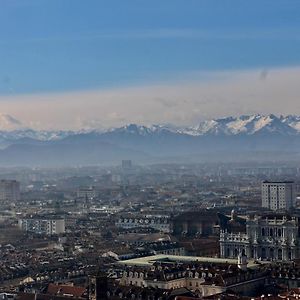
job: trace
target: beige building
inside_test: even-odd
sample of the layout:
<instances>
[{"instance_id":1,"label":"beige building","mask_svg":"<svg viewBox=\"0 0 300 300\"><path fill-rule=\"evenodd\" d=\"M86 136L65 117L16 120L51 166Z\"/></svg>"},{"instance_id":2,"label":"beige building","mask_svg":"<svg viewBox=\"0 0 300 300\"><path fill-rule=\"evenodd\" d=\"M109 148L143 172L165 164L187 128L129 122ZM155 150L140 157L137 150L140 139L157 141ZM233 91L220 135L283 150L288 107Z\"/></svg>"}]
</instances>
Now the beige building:
<instances>
[{"instance_id":1,"label":"beige building","mask_svg":"<svg viewBox=\"0 0 300 300\"><path fill-rule=\"evenodd\" d=\"M230 259L226 260L209 258L204 257L172 256L156 255L158 256L152 256L124 261L120 264L126 266L120 279L120 286L130 286L143 287L166 290L185 288L195 293L196 295L204 297L219 294L229 290L241 293L241 295L247 295L265 284L266 280L266 267L247 263L245 259L234 260Z\"/></svg>"}]
</instances>

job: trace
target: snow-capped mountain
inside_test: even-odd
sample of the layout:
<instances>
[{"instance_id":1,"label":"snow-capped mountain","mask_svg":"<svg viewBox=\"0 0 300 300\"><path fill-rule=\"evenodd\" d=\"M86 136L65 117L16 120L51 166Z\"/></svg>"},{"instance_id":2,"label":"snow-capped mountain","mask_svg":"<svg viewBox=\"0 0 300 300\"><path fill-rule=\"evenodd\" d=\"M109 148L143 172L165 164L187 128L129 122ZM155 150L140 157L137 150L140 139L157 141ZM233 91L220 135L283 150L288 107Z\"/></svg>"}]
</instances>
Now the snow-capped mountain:
<instances>
[{"instance_id":1,"label":"snow-capped mountain","mask_svg":"<svg viewBox=\"0 0 300 300\"><path fill-rule=\"evenodd\" d=\"M68 131L60 130L56 131L48 130L35 130L25 127L22 122L7 114L0 114L0 139L16 140L26 138L34 139L44 141L59 140L75 134L87 134L92 132L100 135L108 133L146 136L156 134L166 133L181 134L193 136L204 136L211 135L215 136L226 135L242 135L267 134L295 135L300 134L300 116L291 115L278 117L272 114L268 115L244 115L237 117L229 117L203 121L196 126L184 127L178 127L170 125L154 125L148 126L133 124L126 125L122 127L106 130L94 130Z\"/></svg>"},{"instance_id":2,"label":"snow-capped mountain","mask_svg":"<svg viewBox=\"0 0 300 300\"><path fill-rule=\"evenodd\" d=\"M281 116L280 119L283 123L288 125L293 128L298 132L300 132L300 116L293 115L289 115L285 117L283 116Z\"/></svg>"},{"instance_id":3,"label":"snow-capped mountain","mask_svg":"<svg viewBox=\"0 0 300 300\"><path fill-rule=\"evenodd\" d=\"M31 129L20 129L18 130L9 131L1 130L0 133L0 137L3 139L14 141L21 139L25 139L27 138L42 141L46 141L57 140L62 139L75 133L71 131L44 131L46 130L39 131Z\"/></svg>"},{"instance_id":4,"label":"snow-capped mountain","mask_svg":"<svg viewBox=\"0 0 300 300\"><path fill-rule=\"evenodd\" d=\"M181 133L174 127L163 125L153 125L147 126L134 124L130 124L122 127L117 128L113 128L107 131L107 132L123 134L133 134L143 136L147 136L164 132L168 132Z\"/></svg>"},{"instance_id":5,"label":"snow-capped mountain","mask_svg":"<svg viewBox=\"0 0 300 300\"><path fill-rule=\"evenodd\" d=\"M124 127L110 129L108 132L113 133L137 135L144 136L162 133L165 132L195 136L205 136L210 135L215 136L228 135L243 135L266 134L295 135L300 134L300 116L288 116L284 117L282 116L278 117L274 115L261 115L258 114L254 115L244 115L237 117L231 117L209 120L200 122L198 126L185 127L181 128L173 126L156 125L146 126L133 124L122 126Z\"/></svg>"},{"instance_id":6,"label":"snow-capped mountain","mask_svg":"<svg viewBox=\"0 0 300 300\"><path fill-rule=\"evenodd\" d=\"M264 133L288 135L294 135L300 133L300 117L297 118L289 116L279 118L272 114L267 116L261 115L243 115L239 117L231 117L213 120L205 121L201 122L198 126L187 128L180 132L196 136L199 135L238 135L242 134L247 135L260 134Z\"/></svg>"},{"instance_id":7,"label":"snow-capped mountain","mask_svg":"<svg viewBox=\"0 0 300 300\"><path fill-rule=\"evenodd\" d=\"M11 118L4 118L3 124L7 124L0 129L0 165L37 165L41 166L85 164L89 165L103 163L107 164L116 163L123 159L132 159L138 162L185 161L191 162L213 160L221 161L225 160L232 161L250 159L264 161L262 160L290 159L299 160L300 154L300 116L253 115L232 117L203 121L196 126L184 127L178 127L170 125L154 125L148 126L132 124L107 130L83 130L78 132L64 131L38 131L26 128L7 130L13 128L7 122L11 122ZM23 124L13 120L11 123L18 125Z\"/></svg>"},{"instance_id":8,"label":"snow-capped mountain","mask_svg":"<svg viewBox=\"0 0 300 300\"><path fill-rule=\"evenodd\" d=\"M24 128L24 125L18 120L11 116L7 114L1 114L0 112L0 130L7 131L20 130L18 129Z\"/></svg>"},{"instance_id":9,"label":"snow-capped mountain","mask_svg":"<svg viewBox=\"0 0 300 300\"><path fill-rule=\"evenodd\" d=\"M63 139L76 133L75 132L69 131L57 130L59 131L43 130L35 130L29 128L20 121L10 115L6 114L0 113L0 149L5 148L13 144L17 143L21 143L28 142L28 140L45 142L46 141L53 141Z\"/></svg>"}]
</instances>

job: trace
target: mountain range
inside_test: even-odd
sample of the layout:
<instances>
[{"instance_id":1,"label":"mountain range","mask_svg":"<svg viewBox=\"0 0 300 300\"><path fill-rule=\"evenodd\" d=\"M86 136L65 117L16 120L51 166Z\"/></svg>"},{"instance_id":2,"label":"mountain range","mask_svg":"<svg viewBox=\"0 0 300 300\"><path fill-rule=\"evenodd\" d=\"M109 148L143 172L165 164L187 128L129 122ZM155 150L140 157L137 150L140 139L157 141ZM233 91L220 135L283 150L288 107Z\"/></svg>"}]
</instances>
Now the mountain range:
<instances>
[{"instance_id":1,"label":"mountain range","mask_svg":"<svg viewBox=\"0 0 300 300\"><path fill-rule=\"evenodd\" d=\"M132 124L117 128L113 128L105 131L96 129L76 131L39 131L27 128L19 121L8 115L0 115L0 165L6 166L19 165L44 166L73 165L110 164L119 162L123 159L131 159L140 163L150 163L166 161L171 162L227 161L250 160L298 160L300 156L300 116L291 115L287 116L263 115L256 114L202 121L197 126L182 127L167 125L157 125L147 126Z\"/></svg>"}]
</instances>

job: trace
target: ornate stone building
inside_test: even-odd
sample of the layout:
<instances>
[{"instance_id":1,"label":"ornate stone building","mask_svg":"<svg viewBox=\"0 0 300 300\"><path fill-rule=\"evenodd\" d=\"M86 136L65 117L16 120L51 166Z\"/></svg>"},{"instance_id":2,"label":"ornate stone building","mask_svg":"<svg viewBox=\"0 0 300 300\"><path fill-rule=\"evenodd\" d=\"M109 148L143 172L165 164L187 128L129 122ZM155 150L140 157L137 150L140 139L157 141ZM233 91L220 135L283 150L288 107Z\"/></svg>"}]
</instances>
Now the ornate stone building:
<instances>
[{"instance_id":1,"label":"ornate stone building","mask_svg":"<svg viewBox=\"0 0 300 300\"><path fill-rule=\"evenodd\" d=\"M243 225L241 224L239 219L233 213L231 218L220 231L220 255L224 258L233 258L237 257L239 253L245 254L249 258L267 260L272 260L287 261L299 258L300 253L299 248L299 222L298 217L292 216L285 214L275 214L247 217ZM240 224L240 226L229 226L232 224Z\"/></svg>"}]
</instances>

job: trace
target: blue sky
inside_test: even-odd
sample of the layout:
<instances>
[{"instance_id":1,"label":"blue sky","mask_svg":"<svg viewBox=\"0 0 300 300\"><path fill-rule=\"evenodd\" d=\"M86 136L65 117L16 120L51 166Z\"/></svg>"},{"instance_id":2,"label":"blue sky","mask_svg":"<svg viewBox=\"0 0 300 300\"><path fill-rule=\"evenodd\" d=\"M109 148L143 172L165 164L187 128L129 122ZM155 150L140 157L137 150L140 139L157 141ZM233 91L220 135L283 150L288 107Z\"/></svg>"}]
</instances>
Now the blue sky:
<instances>
[{"instance_id":1,"label":"blue sky","mask_svg":"<svg viewBox=\"0 0 300 300\"><path fill-rule=\"evenodd\" d=\"M105 126L112 126L130 122L155 122L194 123L203 118L219 117L232 112L233 114L259 112L267 113L271 104L275 108L270 113L300 113L297 81L300 62L300 1L284 0L254 0L250 1L220 0L105 0L0 0L0 111L14 115L32 126L47 128L53 127L66 128L80 127L88 121ZM266 84L269 95L257 82L263 75L278 88L278 82L285 82L278 93L281 98L273 98L272 85ZM179 116L177 111L179 102L191 99L194 106ZM231 107L239 109L227 111L229 98L239 102ZM75 102L78 108L72 112L75 118L65 117ZM278 104L283 98L291 104L285 110ZM131 106L137 103L141 105L134 115L130 115ZM258 111L257 103L272 98ZM201 97L213 99L209 108ZM219 79L229 82L224 96L223 83ZM152 116L142 109L147 106L152 112ZM182 98L173 99L174 90ZM244 91L237 91L238 84L244 87ZM160 108L157 103L171 103ZM169 111L171 107L175 109L172 117ZM197 92L194 86L204 86ZM220 90L220 94L214 94L213 90ZM116 111L121 104L123 111ZM211 85L211 80L218 86ZM89 112L94 108L94 115ZM145 116L137 119L136 115ZM159 87L165 86L163 92ZM242 84L240 78L246 80ZM24 108L24 98L27 102Z\"/></svg>"},{"instance_id":2,"label":"blue sky","mask_svg":"<svg viewBox=\"0 0 300 300\"><path fill-rule=\"evenodd\" d=\"M0 80L0 94L15 94L45 92L66 91L132 85L149 82L167 81L176 78L184 78L188 72L215 70L233 70L298 65L300 61L300 2L285 0L260 1L168 0L160 1L124 0L1 0L0 5Z\"/></svg>"}]
</instances>

